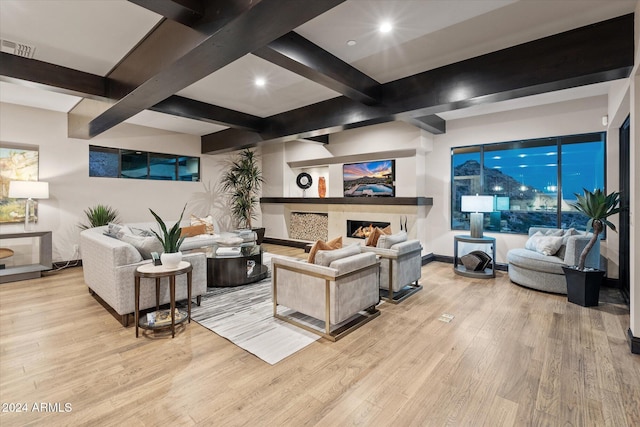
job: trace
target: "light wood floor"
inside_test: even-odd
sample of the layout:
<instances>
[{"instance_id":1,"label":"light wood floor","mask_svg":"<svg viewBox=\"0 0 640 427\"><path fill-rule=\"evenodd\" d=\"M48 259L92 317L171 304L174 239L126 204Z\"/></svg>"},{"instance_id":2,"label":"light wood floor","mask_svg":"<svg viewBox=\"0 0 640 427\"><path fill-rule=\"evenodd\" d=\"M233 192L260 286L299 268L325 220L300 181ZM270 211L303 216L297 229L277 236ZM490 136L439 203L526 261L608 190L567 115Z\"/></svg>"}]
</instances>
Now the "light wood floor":
<instances>
[{"instance_id":1,"label":"light wood floor","mask_svg":"<svg viewBox=\"0 0 640 427\"><path fill-rule=\"evenodd\" d=\"M567 303L566 297L536 292L511 284L503 271L493 280L475 280L454 275L450 264L433 262L423 267L422 278L423 290L399 305L383 304L378 318L336 343L320 340L273 367L193 322L174 338L135 338L133 327L125 328L86 290L80 268L64 270L41 279L0 285L0 399L3 411L10 409L9 404L27 404L27 413L0 412L2 427L32 425L125 425L304 426L309 425L422 426L640 426L640 356L631 354L625 337L629 322L627 306L602 302L598 308L585 308ZM33 405L42 403L59 404L59 412L33 412ZM302 254L299 250L268 245L267 250L288 255ZM437 320L442 312L456 316L449 324Z\"/></svg>"}]
</instances>

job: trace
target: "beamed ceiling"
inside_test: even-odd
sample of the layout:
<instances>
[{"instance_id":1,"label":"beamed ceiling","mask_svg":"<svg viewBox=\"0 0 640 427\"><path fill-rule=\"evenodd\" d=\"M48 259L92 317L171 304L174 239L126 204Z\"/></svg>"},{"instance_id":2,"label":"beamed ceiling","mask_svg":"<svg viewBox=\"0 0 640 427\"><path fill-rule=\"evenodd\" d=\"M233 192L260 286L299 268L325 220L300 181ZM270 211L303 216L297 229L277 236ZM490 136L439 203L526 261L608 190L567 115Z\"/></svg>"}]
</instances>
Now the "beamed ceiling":
<instances>
[{"instance_id":1,"label":"beamed ceiling","mask_svg":"<svg viewBox=\"0 0 640 427\"><path fill-rule=\"evenodd\" d=\"M273 141L305 139L327 143L329 133L400 119L434 134L446 133L446 119L482 113L482 107L502 105L512 108L527 106L542 94L557 94L543 102L605 94L609 81L628 77L634 62L633 11L637 0L424 0L420 1L330 0L195 0L15 1L0 1L0 38L30 46L34 54L28 58L9 53L5 42L0 59L0 101L68 112L69 137L91 139L124 122L201 135L203 153L222 152ZM375 29L383 19L391 23L394 30L384 35ZM253 86L256 76L265 79L265 87Z\"/></svg>"}]
</instances>

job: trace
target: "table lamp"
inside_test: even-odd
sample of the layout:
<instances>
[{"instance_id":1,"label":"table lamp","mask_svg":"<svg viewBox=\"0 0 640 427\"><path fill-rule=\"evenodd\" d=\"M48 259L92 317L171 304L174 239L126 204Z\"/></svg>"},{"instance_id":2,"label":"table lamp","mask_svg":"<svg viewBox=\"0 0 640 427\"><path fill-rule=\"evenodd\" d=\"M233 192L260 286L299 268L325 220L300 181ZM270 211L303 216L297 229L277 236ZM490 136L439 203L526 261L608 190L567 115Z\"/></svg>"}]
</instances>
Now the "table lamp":
<instances>
[{"instance_id":1,"label":"table lamp","mask_svg":"<svg viewBox=\"0 0 640 427\"><path fill-rule=\"evenodd\" d=\"M32 181L10 181L8 197L11 198L22 199L26 199L24 231L29 231L29 218L31 209L30 209L33 199L49 199L49 186L48 182Z\"/></svg>"},{"instance_id":2,"label":"table lamp","mask_svg":"<svg viewBox=\"0 0 640 427\"><path fill-rule=\"evenodd\" d=\"M484 219L483 212L494 212L494 196L484 196L476 195L474 196L461 196L461 212L471 212L470 217L470 235L474 238L483 238L483 225Z\"/></svg>"}]
</instances>

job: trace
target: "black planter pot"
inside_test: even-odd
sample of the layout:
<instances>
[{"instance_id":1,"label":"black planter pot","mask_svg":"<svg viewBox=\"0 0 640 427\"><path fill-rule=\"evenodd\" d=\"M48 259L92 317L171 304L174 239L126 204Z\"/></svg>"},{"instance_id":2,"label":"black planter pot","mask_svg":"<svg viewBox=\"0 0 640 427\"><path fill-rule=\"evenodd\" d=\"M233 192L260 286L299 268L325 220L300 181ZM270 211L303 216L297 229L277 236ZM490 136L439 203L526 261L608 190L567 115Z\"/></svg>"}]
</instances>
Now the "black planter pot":
<instances>
[{"instance_id":1,"label":"black planter pot","mask_svg":"<svg viewBox=\"0 0 640 427\"><path fill-rule=\"evenodd\" d=\"M569 267L562 267L565 275L567 286L567 294L569 302L586 307L597 306L599 302L599 296L600 286L605 272L601 270L582 271Z\"/></svg>"}]
</instances>

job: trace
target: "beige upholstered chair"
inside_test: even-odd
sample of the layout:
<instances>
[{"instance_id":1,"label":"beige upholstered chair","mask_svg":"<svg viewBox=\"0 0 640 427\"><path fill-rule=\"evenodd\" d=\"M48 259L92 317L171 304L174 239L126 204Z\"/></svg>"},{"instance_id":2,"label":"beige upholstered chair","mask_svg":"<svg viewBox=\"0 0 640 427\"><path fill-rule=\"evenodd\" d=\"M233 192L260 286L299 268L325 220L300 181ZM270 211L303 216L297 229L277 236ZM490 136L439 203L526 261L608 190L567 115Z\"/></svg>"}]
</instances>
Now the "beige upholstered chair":
<instances>
[{"instance_id":1,"label":"beige upholstered chair","mask_svg":"<svg viewBox=\"0 0 640 427\"><path fill-rule=\"evenodd\" d=\"M406 240L406 233L404 233L404 240L401 232L394 235L380 237L376 247L367 246L363 247L363 251L373 253L379 256L381 268L380 275L380 295L386 301L397 304L422 289L419 280L421 276L422 259L421 255L422 247L419 240Z\"/></svg>"},{"instance_id":2,"label":"beige upholstered chair","mask_svg":"<svg viewBox=\"0 0 640 427\"><path fill-rule=\"evenodd\" d=\"M317 251L314 265L301 260L272 257L273 297L274 317L281 319L333 341L340 338L381 314L375 307L380 302L378 284L379 264L374 253L362 253L358 244L331 251ZM301 323L300 314L319 320L323 323L323 328L315 327L311 324L319 322ZM296 313L284 312L284 306Z\"/></svg>"}]
</instances>

